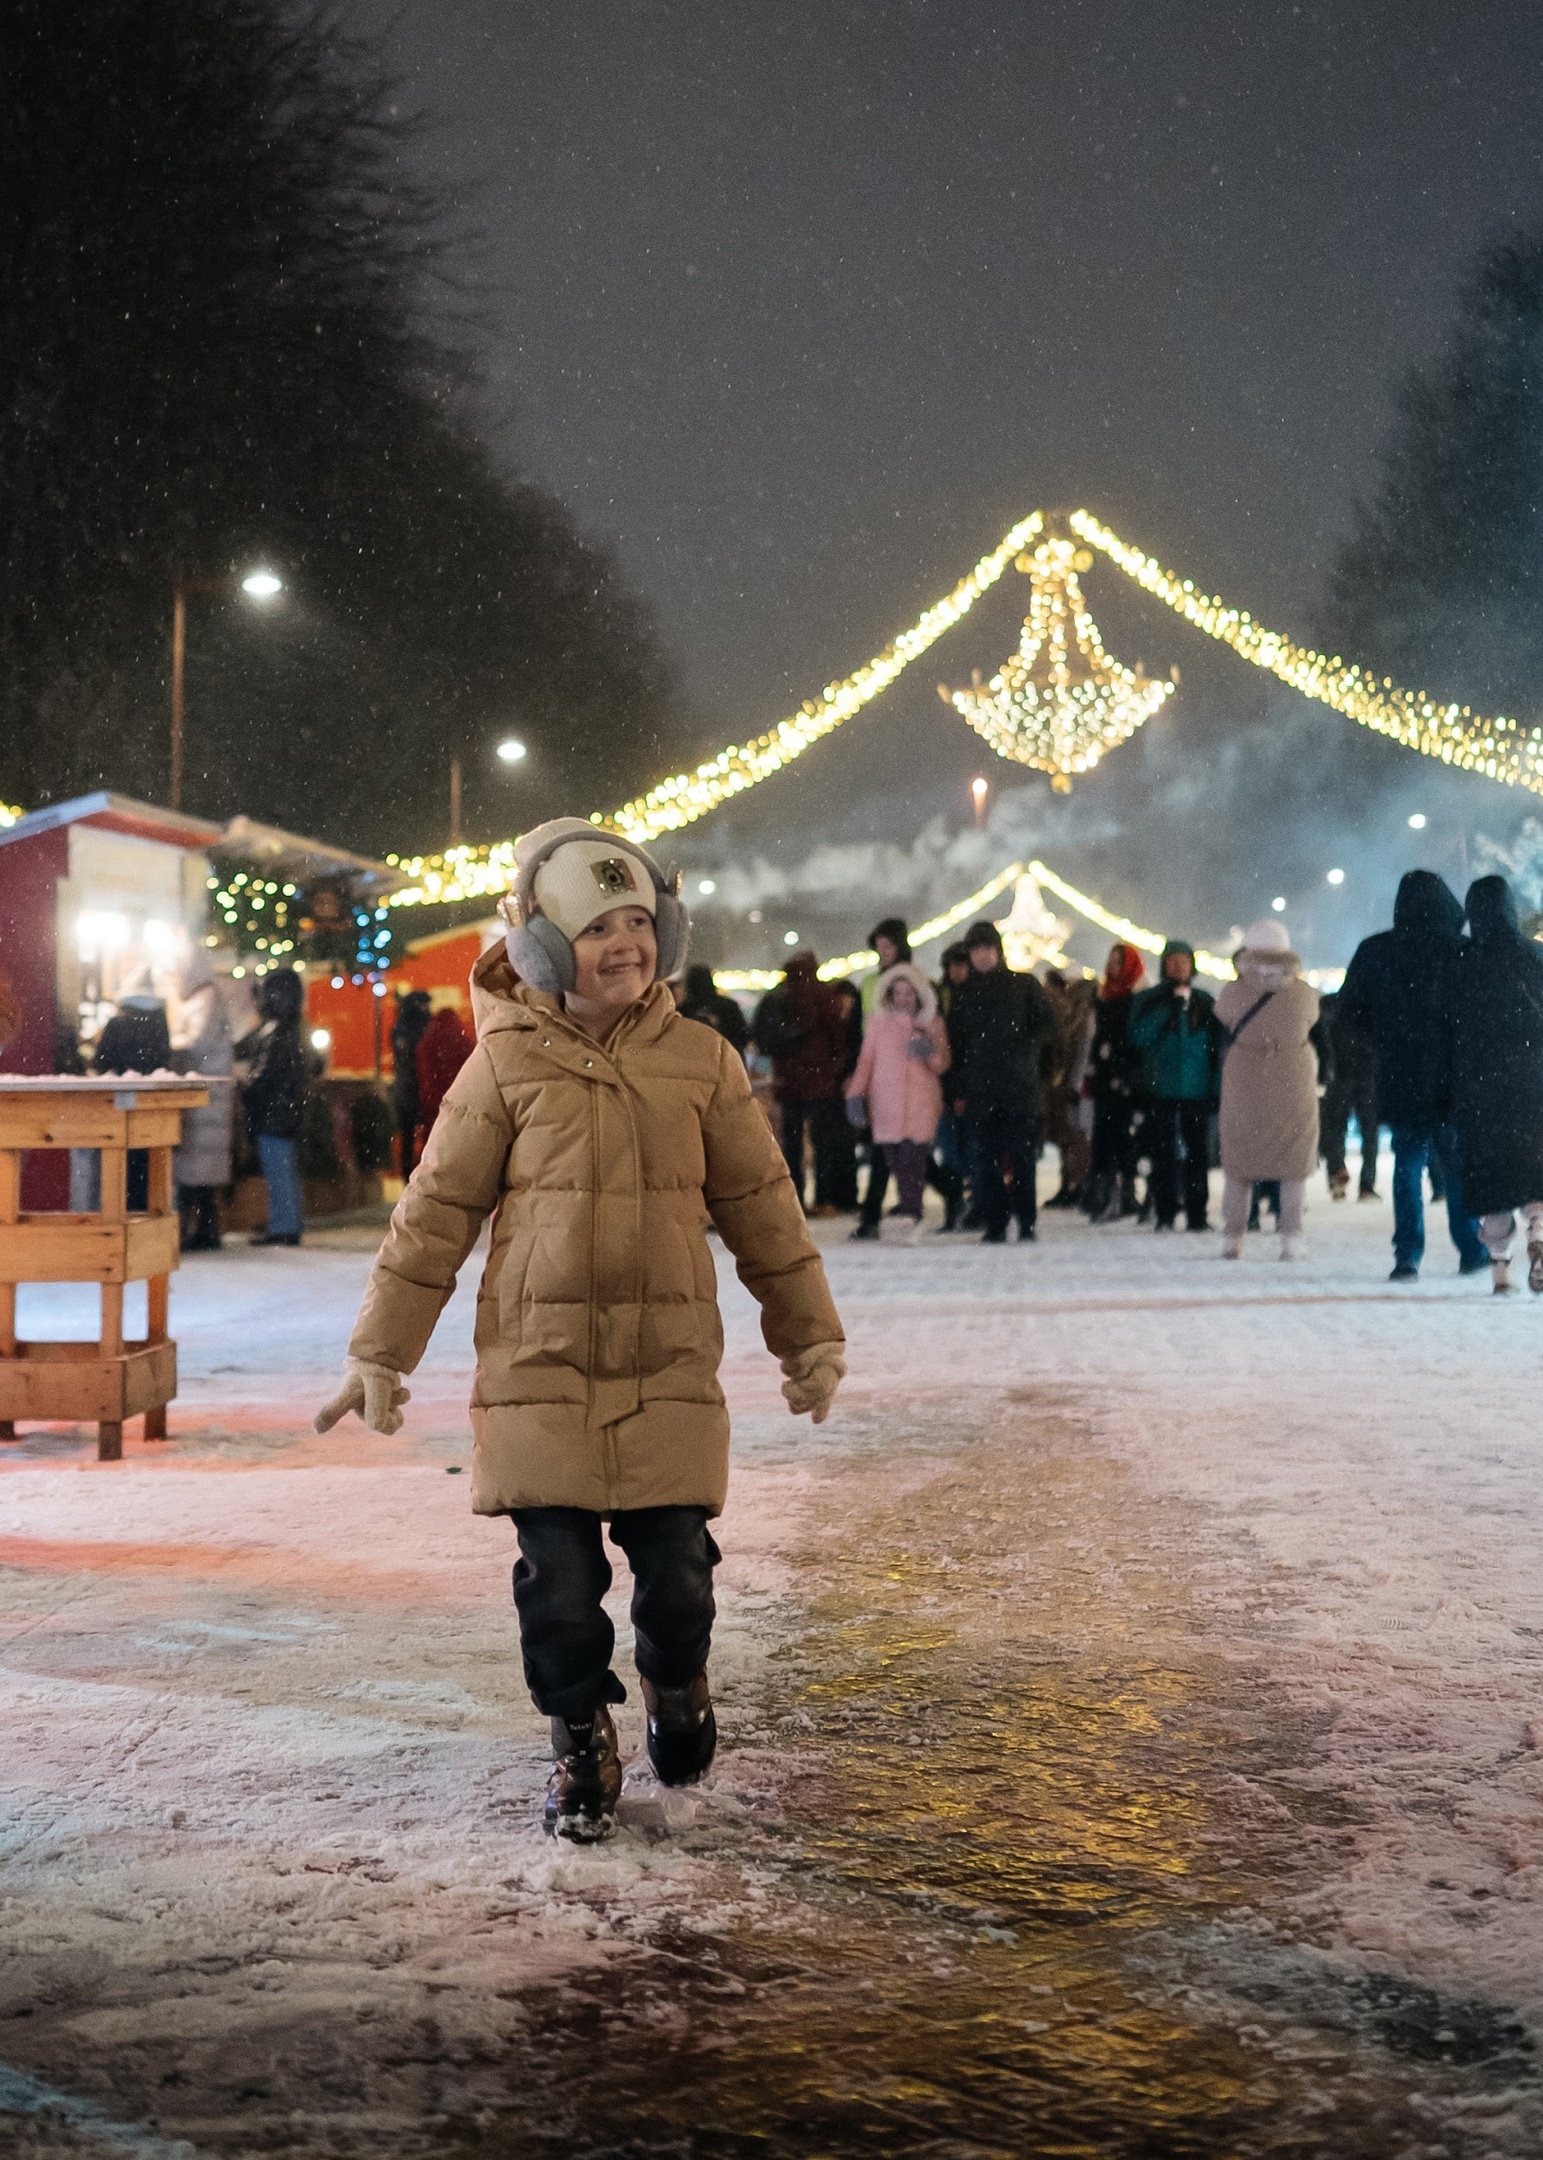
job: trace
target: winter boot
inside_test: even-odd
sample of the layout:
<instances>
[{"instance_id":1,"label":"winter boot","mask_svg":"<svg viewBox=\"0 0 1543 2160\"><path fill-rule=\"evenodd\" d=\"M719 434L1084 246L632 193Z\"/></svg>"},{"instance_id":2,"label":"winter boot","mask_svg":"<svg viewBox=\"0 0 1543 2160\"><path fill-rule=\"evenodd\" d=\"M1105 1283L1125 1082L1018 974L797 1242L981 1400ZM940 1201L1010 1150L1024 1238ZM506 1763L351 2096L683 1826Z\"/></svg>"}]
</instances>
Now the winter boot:
<instances>
[{"instance_id":1,"label":"winter boot","mask_svg":"<svg viewBox=\"0 0 1543 2160\"><path fill-rule=\"evenodd\" d=\"M1514 1287L1510 1278L1510 1269L1509 1256L1492 1257L1490 1261L1493 1294L1502 1296L1510 1294Z\"/></svg>"},{"instance_id":2,"label":"winter boot","mask_svg":"<svg viewBox=\"0 0 1543 2160\"><path fill-rule=\"evenodd\" d=\"M1329 1183L1331 1200L1342 1202L1346 1200L1349 1186L1349 1170L1341 1170L1332 1174Z\"/></svg>"},{"instance_id":3,"label":"winter boot","mask_svg":"<svg viewBox=\"0 0 1543 2160\"><path fill-rule=\"evenodd\" d=\"M1223 1236L1220 1256L1225 1260L1237 1260L1241 1258L1243 1243L1241 1235L1228 1233Z\"/></svg>"},{"instance_id":4,"label":"winter boot","mask_svg":"<svg viewBox=\"0 0 1543 2160\"><path fill-rule=\"evenodd\" d=\"M640 1679L647 1715L647 1750L658 1779L668 1787L694 1783L711 1767L717 1745L717 1728L705 1671L680 1687L659 1687L645 1677Z\"/></svg>"},{"instance_id":5,"label":"winter boot","mask_svg":"<svg viewBox=\"0 0 1543 2160\"><path fill-rule=\"evenodd\" d=\"M597 1842L611 1836L615 1826L615 1811L622 1787L622 1770L610 1710L602 1704L589 1719L551 1719L554 1766L549 1779L544 1819L547 1832L576 1842Z\"/></svg>"},{"instance_id":6,"label":"winter boot","mask_svg":"<svg viewBox=\"0 0 1543 2160\"><path fill-rule=\"evenodd\" d=\"M1282 1261L1297 1261L1307 1258L1307 1241L1301 1233L1289 1233L1281 1235L1280 1246L1280 1257Z\"/></svg>"},{"instance_id":7,"label":"winter boot","mask_svg":"<svg viewBox=\"0 0 1543 2160\"><path fill-rule=\"evenodd\" d=\"M912 1246L919 1242L921 1231L921 1222L919 1218L896 1214L884 1222L881 1234L883 1242L889 1245Z\"/></svg>"},{"instance_id":8,"label":"winter boot","mask_svg":"<svg viewBox=\"0 0 1543 2160\"><path fill-rule=\"evenodd\" d=\"M1528 1245L1528 1287L1534 1294L1543 1294L1543 1242L1530 1238Z\"/></svg>"}]
</instances>

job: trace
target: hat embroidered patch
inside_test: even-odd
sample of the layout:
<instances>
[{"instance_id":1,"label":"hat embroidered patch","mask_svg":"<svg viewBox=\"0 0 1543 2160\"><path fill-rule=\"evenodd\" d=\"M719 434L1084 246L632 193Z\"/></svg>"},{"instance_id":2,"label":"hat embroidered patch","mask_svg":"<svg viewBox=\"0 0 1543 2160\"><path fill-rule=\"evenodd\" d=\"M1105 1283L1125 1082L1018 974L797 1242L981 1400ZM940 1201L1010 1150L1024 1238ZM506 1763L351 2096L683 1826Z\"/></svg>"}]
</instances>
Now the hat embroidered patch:
<instances>
[{"instance_id":1,"label":"hat embroidered patch","mask_svg":"<svg viewBox=\"0 0 1543 2160\"><path fill-rule=\"evenodd\" d=\"M604 894L612 896L637 890L636 882L629 864L625 859L612 857L592 862L589 866L596 883Z\"/></svg>"}]
</instances>

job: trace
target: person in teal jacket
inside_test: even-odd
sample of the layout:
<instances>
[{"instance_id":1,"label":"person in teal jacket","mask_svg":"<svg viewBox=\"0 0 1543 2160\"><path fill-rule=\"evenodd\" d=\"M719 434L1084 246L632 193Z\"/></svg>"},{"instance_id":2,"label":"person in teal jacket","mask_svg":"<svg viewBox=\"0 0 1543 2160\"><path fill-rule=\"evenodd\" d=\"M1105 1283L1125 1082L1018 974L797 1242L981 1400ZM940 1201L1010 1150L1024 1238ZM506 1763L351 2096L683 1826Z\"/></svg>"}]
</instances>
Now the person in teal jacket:
<instances>
[{"instance_id":1,"label":"person in teal jacket","mask_svg":"<svg viewBox=\"0 0 1543 2160\"><path fill-rule=\"evenodd\" d=\"M1191 1232L1208 1229L1208 1125L1218 1094L1220 1033L1211 996L1194 984L1194 949L1182 940L1169 939L1162 956L1159 984L1133 998L1129 1027L1130 1040L1140 1050L1147 1107L1145 1137L1151 1164L1150 1194L1158 1232L1174 1229L1181 1202Z\"/></svg>"}]
</instances>

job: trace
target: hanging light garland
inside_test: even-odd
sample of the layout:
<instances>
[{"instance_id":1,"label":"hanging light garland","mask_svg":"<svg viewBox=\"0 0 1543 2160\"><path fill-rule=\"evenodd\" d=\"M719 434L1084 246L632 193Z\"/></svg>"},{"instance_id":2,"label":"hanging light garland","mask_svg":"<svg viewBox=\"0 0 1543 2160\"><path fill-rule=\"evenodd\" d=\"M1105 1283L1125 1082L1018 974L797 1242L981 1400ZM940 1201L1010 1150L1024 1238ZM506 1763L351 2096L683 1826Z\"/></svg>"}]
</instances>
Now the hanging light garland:
<instances>
[{"instance_id":1,"label":"hanging light garland","mask_svg":"<svg viewBox=\"0 0 1543 2160\"><path fill-rule=\"evenodd\" d=\"M1251 664L1269 671L1293 689L1422 754L1510 785L1543 794L1543 727L1525 727L1511 718L1477 716L1469 706L1437 701L1421 692L1405 690L1336 656L1329 658L1262 626L1248 614L1196 589L1192 580L1176 578L1152 558L1124 542L1087 512L1078 510L1067 520L1072 529L1142 587L1207 635L1224 642Z\"/></svg>"},{"instance_id":2,"label":"hanging light garland","mask_svg":"<svg viewBox=\"0 0 1543 2160\"><path fill-rule=\"evenodd\" d=\"M1016 655L984 686L977 671L971 689L954 690L939 684L939 693L1002 757L1049 773L1056 792L1070 792L1074 776L1093 771L1104 753L1130 737L1172 694L1176 680L1152 680L1109 656L1081 592L1079 574L1092 566L1093 554L1062 535L1053 535L1017 558L1016 567L1031 579L1031 599Z\"/></svg>"},{"instance_id":3,"label":"hanging light garland","mask_svg":"<svg viewBox=\"0 0 1543 2160\"><path fill-rule=\"evenodd\" d=\"M1424 755L1543 795L1543 728L1525 728L1509 718L1484 718L1465 706L1443 704L1293 642L1173 575L1081 509L1065 520L1070 532L1195 626L1302 693ZM783 768L879 695L915 659L959 620L1046 528L1043 513L1022 520L957 586L862 670L825 690L776 728L660 785L609 814L594 812L591 821L645 844L694 821ZM1059 764L1028 757L1065 785L1141 724L1171 694L1173 682L1150 680L1110 659L1081 598L1078 577L1088 564L1076 548L1060 586L1068 674L1064 717L1073 727L1060 745ZM395 908L486 897L506 889L513 861L513 841L411 857L387 856L411 881L388 901ZM1056 730L1043 711L1056 644L1049 622L1035 658L1047 649L1045 691L1035 679L1036 706L998 716L1004 742L991 745L1012 759L1041 739L1056 751ZM1088 712L1079 714L1074 682L1094 683L1103 671L1099 692L1087 691ZM1020 653L995 682L1024 662L1035 619L1032 607ZM995 697L995 683L967 692L945 693L949 700ZM1024 561L1033 577L1038 550ZM1072 646L1086 674L1074 672ZM1049 584L1049 564L1039 574Z\"/></svg>"}]
</instances>

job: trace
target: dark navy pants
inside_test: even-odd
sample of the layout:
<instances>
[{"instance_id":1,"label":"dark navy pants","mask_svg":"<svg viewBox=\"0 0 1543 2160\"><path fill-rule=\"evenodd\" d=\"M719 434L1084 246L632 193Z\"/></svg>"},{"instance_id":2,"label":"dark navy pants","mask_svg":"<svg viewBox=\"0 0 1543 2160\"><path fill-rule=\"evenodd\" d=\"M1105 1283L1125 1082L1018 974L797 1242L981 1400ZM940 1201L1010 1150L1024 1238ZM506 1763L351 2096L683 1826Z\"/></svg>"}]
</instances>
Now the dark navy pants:
<instances>
[{"instance_id":1,"label":"dark navy pants","mask_svg":"<svg viewBox=\"0 0 1543 2160\"><path fill-rule=\"evenodd\" d=\"M598 1512L557 1506L513 1511L521 1555L513 1570L513 1595L519 1618L524 1672L537 1709L549 1716L583 1719L603 1703L625 1701L626 1691L611 1669L615 1629L601 1602L613 1582ZM626 1555L635 1580L631 1608L638 1671L658 1687L682 1686L706 1667L714 1618L713 1569L721 1558L702 1507L665 1506L616 1513L608 1518L610 1536Z\"/></svg>"}]
</instances>

